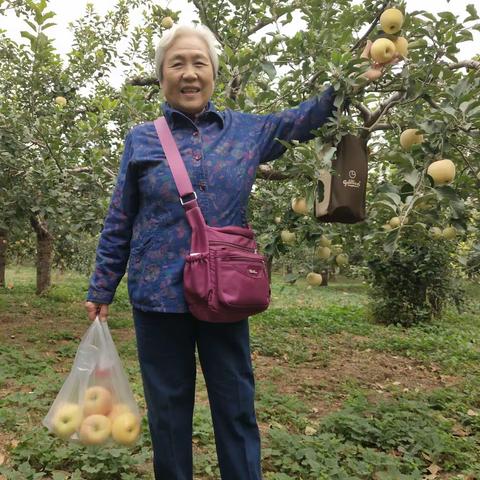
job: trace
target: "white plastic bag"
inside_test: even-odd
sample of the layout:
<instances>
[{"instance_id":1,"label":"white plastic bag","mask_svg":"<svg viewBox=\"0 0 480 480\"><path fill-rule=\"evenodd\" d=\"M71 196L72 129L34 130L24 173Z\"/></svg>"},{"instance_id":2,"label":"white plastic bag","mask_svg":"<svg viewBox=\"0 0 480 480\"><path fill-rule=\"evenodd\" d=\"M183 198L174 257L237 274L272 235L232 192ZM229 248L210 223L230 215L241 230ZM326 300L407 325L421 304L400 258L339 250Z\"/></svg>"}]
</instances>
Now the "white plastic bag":
<instances>
[{"instance_id":1,"label":"white plastic bag","mask_svg":"<svg viewBox=\"0 0 480 480\"><path fill-rule=\"evenodd\" d=\"M83 337L77 351L71 371L42 423L48 430L61 438L79 442L86 445L99 445L109 441L129 446L134 444L139 437L141 424L139 411L106 322L101 322L97 316Z\"/></svg>"}]
</instances>

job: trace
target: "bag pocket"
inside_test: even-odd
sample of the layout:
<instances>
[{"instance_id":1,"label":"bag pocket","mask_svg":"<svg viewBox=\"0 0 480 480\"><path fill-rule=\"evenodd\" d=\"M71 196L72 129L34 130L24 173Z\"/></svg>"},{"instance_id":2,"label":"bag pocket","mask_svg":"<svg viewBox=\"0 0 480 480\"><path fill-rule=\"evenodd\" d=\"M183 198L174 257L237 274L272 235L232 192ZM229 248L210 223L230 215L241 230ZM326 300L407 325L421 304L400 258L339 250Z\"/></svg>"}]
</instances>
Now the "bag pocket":
<instances>
[{"instance_id":1,"label":"bag pocket","mask_svg":"<svg viewBox=\"0 0 480 480\"><path fill-rule=\"evenodd\" d=\"M253 254L241 254L225 253L217 256L216 263L217 290L219 302L231 308L238 309L243 309L262 310L268 307L270 299L270 288L264 260L261 255Z\"/></svg>"},{"instance_id":2,"label":"bag pocket","mask_svg":"<svg viewBox=\"0 0 480 480\"><path fill-rule=\"evenodd\" d=\"M184 285L184 292L187 303L194 304L207 302L209 297L209 293L211 289L209 269L209 253L194 253L186 256L186 261L184 269L184 277L183 281Z\"/></svg>"}]
</instances>

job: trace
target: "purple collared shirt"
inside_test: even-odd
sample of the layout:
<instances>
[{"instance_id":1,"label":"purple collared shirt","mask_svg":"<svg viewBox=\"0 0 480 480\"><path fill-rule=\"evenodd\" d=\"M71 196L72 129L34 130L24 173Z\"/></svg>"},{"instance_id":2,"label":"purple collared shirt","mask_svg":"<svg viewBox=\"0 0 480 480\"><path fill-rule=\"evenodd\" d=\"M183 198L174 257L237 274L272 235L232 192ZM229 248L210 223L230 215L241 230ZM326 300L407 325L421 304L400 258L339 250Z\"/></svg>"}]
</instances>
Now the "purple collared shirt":
<instances>
[{"instance_id":1,"label":"purple collared shirt","mask_svg":"<svg viewBox=\"0 0 480 480\"><path fill-rule=\"evenodd\" d=\"M91 278L87 299L94 302L108 304L112 302L117 287L124 274L128 263L128 290L131 303L135 308L145 311L170 312L189 312L183 293L183 271L185 256L189 253L191 233L174 181L152 121L134 127L128 132L117 181L97 248L95 269ZM285 147L275 139L307 141L313 138L311 131L320 127L333 114L334 90L330 86L324 93L301 103L297 108L261 115L227 110L218 112L211 102L195 121L164 103L162 108L184 161L206 222L209 226L246 225L246 213L248 201L258 164L275 160L284 153Z\"/></svg>"}]
</instances>

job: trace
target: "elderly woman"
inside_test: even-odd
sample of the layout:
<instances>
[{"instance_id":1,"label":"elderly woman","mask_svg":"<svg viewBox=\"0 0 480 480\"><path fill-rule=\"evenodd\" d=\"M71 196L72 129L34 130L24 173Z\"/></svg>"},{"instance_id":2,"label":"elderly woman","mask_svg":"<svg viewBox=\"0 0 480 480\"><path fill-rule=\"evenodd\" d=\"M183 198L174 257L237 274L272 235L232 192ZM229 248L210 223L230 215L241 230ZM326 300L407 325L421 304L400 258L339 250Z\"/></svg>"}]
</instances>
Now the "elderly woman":
<instances>
[{"instance_id":1,"label":"elderly woman","mask_svg":"<svg viewBox=\"0 0 480 480\"><path fill-rule=\"evenodd\" d=\"M153 122L147 122L132 128L127 134L117 182L97 249L96 266L91 279L86 305L89 318L107 320L109 305L128 264L128 288L133 311L137 345L153 446L155 478L165 480L192 480L192 428L196 375L196 348L208 391L221 477L225 480L261 480L260 438L254 407L254 379L250 354L248 318L232 323L212 323L200 321L189 312L183 293L182 275L186 256L190 247L190 228ZM214 89L218 66L215 36L204 26L181 26L167 32L160 40L156 53L156 71L166 100L162 109L182 156L207 224L211 226L246 225L246 208L258 165L278 158L286 149L275 139L307 141L312 139L311 131L321 126L333 112L334 90L330 87L322 94L300 104L297 108L266 115L258 115L227 110L219 112L210 101ZM378 71L372 70L370 78L379 77Z\"/></svg>"}]
</instances>

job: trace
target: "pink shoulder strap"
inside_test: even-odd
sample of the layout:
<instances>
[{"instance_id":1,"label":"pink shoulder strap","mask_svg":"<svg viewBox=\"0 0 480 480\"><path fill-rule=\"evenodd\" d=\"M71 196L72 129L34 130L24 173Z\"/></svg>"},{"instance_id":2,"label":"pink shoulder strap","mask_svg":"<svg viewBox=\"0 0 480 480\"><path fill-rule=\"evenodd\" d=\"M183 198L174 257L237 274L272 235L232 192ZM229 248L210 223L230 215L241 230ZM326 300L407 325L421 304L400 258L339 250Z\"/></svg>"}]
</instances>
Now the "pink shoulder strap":
<instances>
[{"instance_id":1,"label":"pink shoulder strap","mask_svg":"<svg viewBox=\"0 0 480 480\"><path fill-rule=\"evenodd\" d=\"M183 205L182 197L194 194L196 202L196 196L183 160L181 156L171 131L166 121L165 117L160 117L153 121L159 138L162 145L178 191Z\"/></svg>"}]
</instances>

